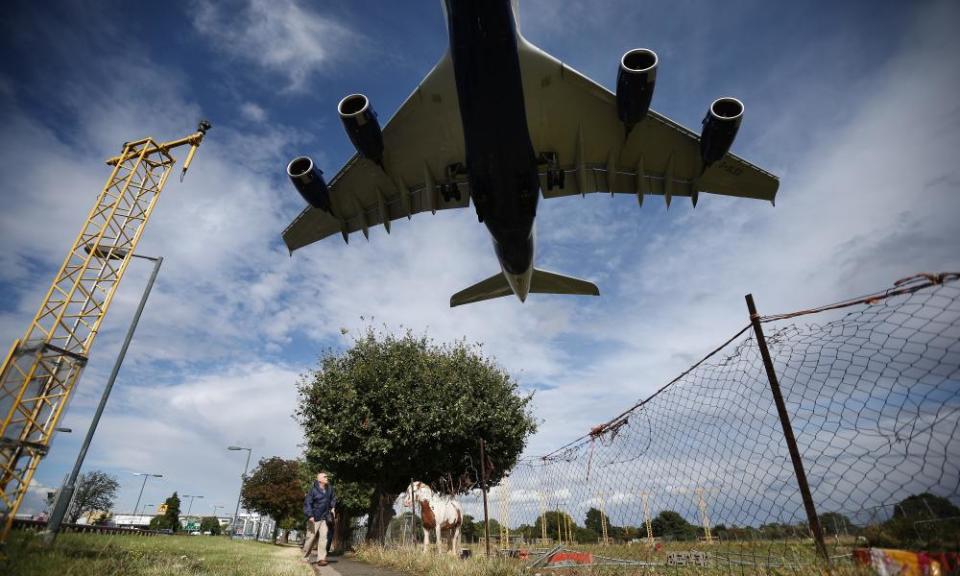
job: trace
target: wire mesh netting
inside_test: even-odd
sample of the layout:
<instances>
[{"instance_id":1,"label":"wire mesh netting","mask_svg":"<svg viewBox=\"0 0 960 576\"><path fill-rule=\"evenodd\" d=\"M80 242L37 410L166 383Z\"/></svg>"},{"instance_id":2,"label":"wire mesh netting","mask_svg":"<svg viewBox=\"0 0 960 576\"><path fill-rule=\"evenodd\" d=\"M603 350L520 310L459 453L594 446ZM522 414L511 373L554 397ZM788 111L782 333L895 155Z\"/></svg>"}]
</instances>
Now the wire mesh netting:
<instances>
[{"instance_id":1,"label":"wire mesh netting","mask_svg":"<svg viewBox=\"0 0 960 576\"><path fill-rule=\"evenodd\" d=\"M547 455L522 460L499 485L489 489L491 533L497 548L516 555L561 546L575 563L669 566L779 567L796 569L818 563L813 535L754 331L748 327L654 394L579 439ZM960 283L955 275L921 276L886 292L828 307L760 318L829 553L835 563L851 556L855 547L872 546L948 551L960 549L960 328ZM484 516L479 489L460 498L465 512L475 520ZM409 543L418 530L397 519L397 536ZM462 531L467 542L483 537L482 527L467 523Z\"/></svg>"}]
</instances>

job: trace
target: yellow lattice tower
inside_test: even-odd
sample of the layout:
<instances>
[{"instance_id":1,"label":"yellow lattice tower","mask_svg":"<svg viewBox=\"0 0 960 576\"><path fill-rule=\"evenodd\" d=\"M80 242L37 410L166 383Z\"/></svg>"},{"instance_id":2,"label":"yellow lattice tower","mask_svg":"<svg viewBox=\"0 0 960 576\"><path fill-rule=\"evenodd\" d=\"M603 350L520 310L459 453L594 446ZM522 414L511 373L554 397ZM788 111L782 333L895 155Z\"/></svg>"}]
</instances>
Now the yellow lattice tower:
<instances>
[{"instance_id":1,"label":"yellow lattice tower","mask_svg":"<svg viewBox=\"0 0 960 576\"><path fill-rule=\"evenodd\" d=\"M150 138L124 144L122 154L107 160L113 170L24 336L14 343L0 369L0 415L3 419L0 434L0 542L4 541L40 461L47 452L55 428L86 363L90 349L159 196L176 161L169 151L182 146L190 146L181 174L185 174L210 124L202 121L196 133L174 141L159 143Z\"/></svg>"},{"instance_id":2,"label":"yellow lattice tower","mask_svg":"<svg viewBox=\"0 0 960 576\"><path fill-rule=\"evenodd\" d=\"M602 533L602 542L604 546L609 544L608 530L607 519L605 509L605 503L604 498L602 492L598 496L600 508L601 529Z\"/></svg>"},{"instance_id":3,"label":"yellow lattice tower","mask_svg":"<svg viewBox=\"0 0 960 576\"><path fill-rule=\"evenodd\" d=\"M704 529L704 539L707 544L712 544L713 542L710 520L707 509L707 504L703 494L718 492L718 489L697 487L693 490L693 494L697 497L697 505L701 523ZM683 488L674 490L677 494L689 494L690 490Z\"/></svg>"},{"instance_id":4,"label":"yellow lattice tower","mask_svg":"<svg viewBox=\"0 0 960 576\"><path fill-rule=\"evenodd\" d=\"M713 541L710 520L707 511L707 505L704 496L705 491L702 487L695 490L698 500L698 506L702 523L704 528L705 539L708 544L712 544Z\"/></svg>"},{"instance_id":5,"label":"yellow lattice tower","mask_svg":"<svg viewBox=\"0 0 960 576\"><path fill-rule=\"evenodd\" d=\"M538 490L538 493L540 505L541 527L541 537L544 544L546 544L547 538L547 514L545 498L543 494L542 490Z\"/></svg>"},{"instance_id":6,"label":"yellow lattice tower","mask_svg":"<svg viewBox=\"0 0 960 576\"><path fill-rule=\"evenodd\" d=\"M645 527L646 528L648 544L653 547L654 541L652 526L652 522L649 509L649 493L643 492L641 495L644 519Z\"/></svg>"}]
</instances>

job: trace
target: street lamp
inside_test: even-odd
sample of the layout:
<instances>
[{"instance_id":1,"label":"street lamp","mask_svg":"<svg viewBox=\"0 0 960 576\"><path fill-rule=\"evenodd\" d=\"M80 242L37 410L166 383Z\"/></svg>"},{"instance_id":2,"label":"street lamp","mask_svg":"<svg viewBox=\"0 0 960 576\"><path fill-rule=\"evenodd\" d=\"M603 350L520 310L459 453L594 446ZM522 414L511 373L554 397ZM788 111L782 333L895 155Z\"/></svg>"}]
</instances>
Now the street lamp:
<instances>
[{"instance_id":1,"label":"street lamp","mask_svg":"<svg viewBox=\"0 0 960 576\"><path fill-rule=\"evenodd\" d=\"M144 473L136 472L132 475L139 476L143 476L144 478L141 488L134 510L134 515L135 517L140 502L145 485L147 481L150 477L163 478L162 474Z\"/></svg>"},{"instance_id":2,"label":"street lamp","mask_svg":"<svg viewBox=\"0 0 960 576\"><path fill-rule=\"evenodd\" d=\"M190 516L190 511L192 508L193 500L196 498L202 499L205 497L201 495L189 495L185 494L184 493L183 498L190 498L190 502L188 506L188 510L186 514L186 516Z\"/></svg>"},{"instance_id":3,"label":"street lamp","mask_svg":"<svg viewBox=\"0 0 960 576\"><path fill-rule=\"evenodd\" d=\"M248 452L243 474L241 477L241 490L238 496L235 512L231 526L231 537L235 536L237 520L242 492L242 486L244 481L245 481L250 459L253 449L239 446L228 446L227 450L234 451L246 450Z\"/></svg>"},{"instance_id":4,"label":"street lamp","mask_svg":"<svg viewBox=\"0 0 960 576\"><path fill-rule=\"evenodd\" d=\"M214 505L213 508L213 516L216 517L217 517L217 509L220 508L226 508L222 505Z\"/></svg>"},{"instance_id":5,"label":"street lamp","mask_svg":"<svg viewBox=\"0 0 960 576\"><path fill-rule=\"evenodd\" d=\"M76 482L91 442L100 420L117 376L162 263L163 257L150 257L133 254L131 258L139 258L152 261L154 265L148 281L144 289L137 309L128 329L127 333L106 385L101 395L100 401L86 434L73 468L54 505L44 539L45 543L52 544L57 535L76 488ZM87 243L84 248L88 254L93 253L97 257L115 260L123 260L129 254L121 249L111 249ZM65 428L57 430L71 432Z\"/></svg>"}]
</instances>

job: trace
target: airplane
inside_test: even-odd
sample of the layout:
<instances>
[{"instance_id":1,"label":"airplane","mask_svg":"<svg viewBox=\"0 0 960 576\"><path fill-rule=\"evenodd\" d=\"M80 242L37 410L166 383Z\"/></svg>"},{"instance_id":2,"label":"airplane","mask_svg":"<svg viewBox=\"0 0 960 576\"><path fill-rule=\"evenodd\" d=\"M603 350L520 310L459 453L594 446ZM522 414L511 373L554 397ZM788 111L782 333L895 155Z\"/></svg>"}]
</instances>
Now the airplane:
<instances>
[{"instance_id":1,"label":"airplane","mask_svg":"<svg viewBox=\"0 0 960 576\"><path fill-rule=\"evenodd\" d=\"M347 243L350 233L360 230L369 240L369 228L381 224L389 234L391 221L422 212L468 207L471 199L479 220L489 231L502 271L451 296L450 307L516 294L522 303L530 293L600 295L592 282L535 268L535 217L539 199L600 192L633 194L641 206L646 196L662 195L668 208L674 197L689 197L695 207L701 192L775 201L779 178L729 152L743 118L744 106L738 98L720 97L710 104L699 135L650 109L660 58L646 48L631 49L620 58L616 89L613 93L530 43L519 33L518 0L442 0L450 43L448 50L382 129L367 95L349 94L338 103L338 115L357 152L328 184L309 156L296 157L287 165L287 175L309 205L282 233L290 252L339 232Z\"/></svg>"}]
</instances>

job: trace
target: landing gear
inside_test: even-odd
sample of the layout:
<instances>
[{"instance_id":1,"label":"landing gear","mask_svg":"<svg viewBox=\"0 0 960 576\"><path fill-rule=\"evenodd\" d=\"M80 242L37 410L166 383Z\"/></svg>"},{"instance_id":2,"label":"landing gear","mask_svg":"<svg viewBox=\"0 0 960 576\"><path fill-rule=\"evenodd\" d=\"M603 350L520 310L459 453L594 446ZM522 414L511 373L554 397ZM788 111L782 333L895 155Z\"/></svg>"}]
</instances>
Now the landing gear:
<instances>
[{"instance_id":1,"label":"landing gear","mask_svg":"<svg viewBox=\"0 0 960 576\"><path fill-rule=\"evenodd\" d=\"M454 200L460 201L462 197L458 185L454 182L439 185L439 190L444 202L448 203Z\"/></svg>"},{"instance_id":2,"label":"landing gear","mask_svg":"<svg viewBox=\"0 0 960 576\"><path fill-rule=\"evenodd\" d=\"M555 152L547 152L540 154L539 163L547 165L546 173L547 187L548 191L556 188L563 189L565 184L565 172L559 166L558 157Z\"/></svg>"},{"instance_id":3,"label":"landing gear","mask_svg":"<svg viewBox=\"0 0 960 576\"><path fill-rule=\"evenodd\" d=\"M446 175L447 183L440 184L439 189L444 202L450 202L454 200L460 201L462 198L459 188L456 182L457 177L467 173L465 166L460 162L451 164L446 167Z\"/></svg>"}]
</instances>

